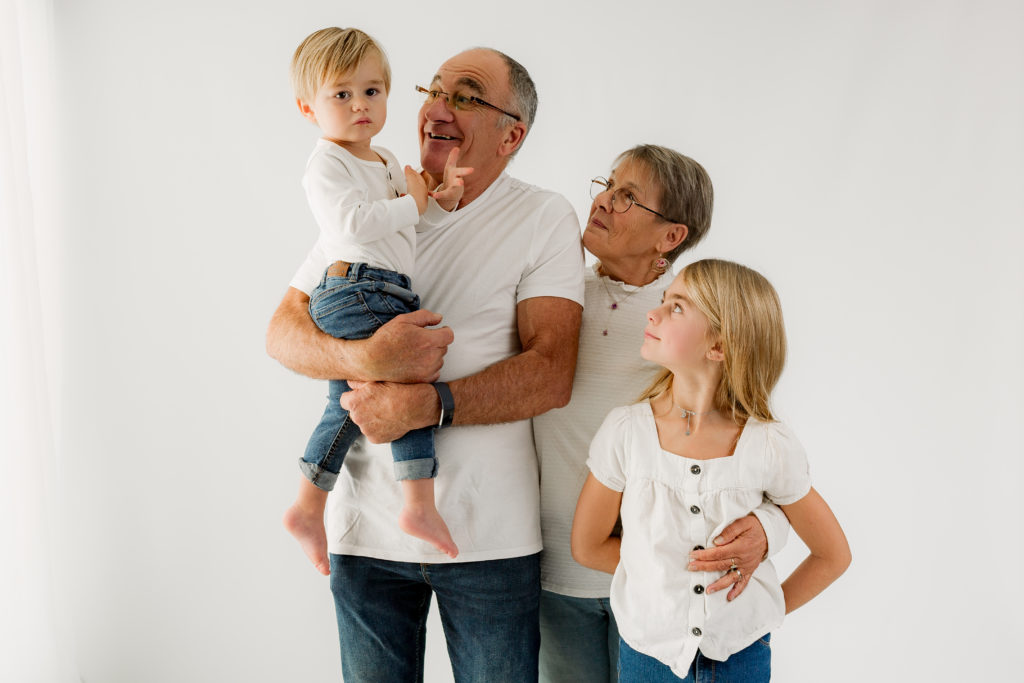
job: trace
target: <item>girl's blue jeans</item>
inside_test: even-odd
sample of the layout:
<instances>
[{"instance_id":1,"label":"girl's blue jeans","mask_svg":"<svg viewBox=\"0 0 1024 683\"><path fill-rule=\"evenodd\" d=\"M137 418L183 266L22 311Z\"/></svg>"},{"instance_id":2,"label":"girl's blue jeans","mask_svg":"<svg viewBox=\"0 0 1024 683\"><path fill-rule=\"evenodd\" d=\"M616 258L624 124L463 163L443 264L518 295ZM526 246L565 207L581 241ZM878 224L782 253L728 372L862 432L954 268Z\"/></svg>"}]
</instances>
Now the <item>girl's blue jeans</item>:
<instances>
[{"instance_id":1,"label":"girl's blue jeans","mask_svg":"<svg viewBox=\"0 0 1024 683\"><path fill-rule=\"evenodd\" d=\"M312 292L309 307L311 318L323 332L342 339L365 339L397 315L419 310L419 297L411 291L409 277L393 271L371 268L364 263L350 264L346 277L330 276L325 272L318 287ZM345 380L331 380L329 384L329 394L326 408L308 443L300 464L301 470L312 483L323 490L332 490L348 450L362 432L340 405L340 396L350 388ZM391 444L396 480L436 477L437 463L434 450L433 428L424 428L409 432Z\"/></svg>"},{"instance_id":2,"label":"girl's blue jeans","mask_svg":"<svg viewBox=\"0 0 1024 683\"><path fill-rule=\"evenodd\" d=\"M667 665L654 658L636 651L620 638L619 655L619 683L770 683L770 633L766 635L746 648L731 655L724 663L710 659L698 652L685 678L678 678Z\"/></svg>"}]
</instances>

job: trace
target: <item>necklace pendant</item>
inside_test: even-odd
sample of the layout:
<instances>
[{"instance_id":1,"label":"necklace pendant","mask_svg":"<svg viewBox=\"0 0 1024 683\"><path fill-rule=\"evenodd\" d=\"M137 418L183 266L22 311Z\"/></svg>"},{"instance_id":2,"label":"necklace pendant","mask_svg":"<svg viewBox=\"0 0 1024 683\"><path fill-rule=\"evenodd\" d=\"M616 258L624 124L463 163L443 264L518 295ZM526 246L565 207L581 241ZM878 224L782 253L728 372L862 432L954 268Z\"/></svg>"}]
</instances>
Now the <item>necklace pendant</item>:
<instances>
[{"instance_id":1,"label":"necklace pendant","mask_svg":"<svg viewBox=\"0 0 1024 683\"><path fill-rule=\"evenodd\" d=\"M610 307L611 310L616 310L618 307L618 303L616 302L614 303L612 303Z\"/></svg>"},{"instance_id":2,"label":"necklace pendant","mask_svg":"<svg viewBox=\"0 0 1024 683\"><path fill-rule=\"evenodd\" d=\"M602 335L605 336L609 335L607 329L606 329L602 331Z\"/></svg>"}]
</instances>

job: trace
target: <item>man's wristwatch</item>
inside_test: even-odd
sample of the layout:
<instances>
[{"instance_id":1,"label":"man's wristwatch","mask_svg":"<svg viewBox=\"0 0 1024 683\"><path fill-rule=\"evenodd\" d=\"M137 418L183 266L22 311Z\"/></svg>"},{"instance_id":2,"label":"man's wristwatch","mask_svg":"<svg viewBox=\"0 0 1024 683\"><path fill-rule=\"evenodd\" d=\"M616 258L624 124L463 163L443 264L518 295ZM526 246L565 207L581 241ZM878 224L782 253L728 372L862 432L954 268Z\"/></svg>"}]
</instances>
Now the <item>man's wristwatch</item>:
<instances>
[{"instance_id":1,"label":"man's wristwatch","mask_svg":"<svg viewBox=\"0 0 1024 683\"><path fill-rule=\"evenodd\" d=\"M439 421L437 427L442 428L452 425L454 416L454 399L448 384L444 382L434 382L433 386L437 392L441 403L441 412Z\"/></svg>"}]
</instances>

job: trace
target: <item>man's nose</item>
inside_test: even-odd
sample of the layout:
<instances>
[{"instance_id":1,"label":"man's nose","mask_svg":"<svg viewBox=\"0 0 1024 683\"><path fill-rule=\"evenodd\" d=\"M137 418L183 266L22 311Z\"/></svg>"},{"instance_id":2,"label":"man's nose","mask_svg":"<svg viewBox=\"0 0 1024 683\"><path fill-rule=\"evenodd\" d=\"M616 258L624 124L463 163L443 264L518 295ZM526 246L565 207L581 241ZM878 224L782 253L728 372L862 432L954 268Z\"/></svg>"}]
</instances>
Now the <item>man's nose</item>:
<instances>
[{"instance_id":1,"label":"man's nose","mask_svg":"<svg viewBox=\"0 0 1024 683\"><path fill-rule=\"evenodd\" d=\"M453 114L448 104L446 96L442 95L437 97L434 101L428 104L425 113L427 119L433 121L451 121L453 118Z\"/></svg>"}]
</instances>

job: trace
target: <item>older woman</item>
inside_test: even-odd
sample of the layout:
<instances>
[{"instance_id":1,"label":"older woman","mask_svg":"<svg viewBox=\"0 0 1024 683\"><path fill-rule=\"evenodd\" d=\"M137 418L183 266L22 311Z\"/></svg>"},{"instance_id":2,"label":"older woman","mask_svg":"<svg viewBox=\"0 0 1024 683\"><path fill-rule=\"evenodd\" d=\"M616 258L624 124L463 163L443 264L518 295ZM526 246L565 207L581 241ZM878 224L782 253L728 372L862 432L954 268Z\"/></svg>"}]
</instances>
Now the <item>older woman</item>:
<instances>
[{"instance_id":1,"label":"older woman","mask_svg":"<svg viewBox=\"0 0 1024 683\"><path fill-rule=\"evenodd\" d=\"M599 260L586 273L585 302L577 366L571 401L567 406L534 418L535 440L541 463L541 518L544 546L541 558L541 680L552 683L616 681L619 635L608 603L611 575L577 565L570 553L570 533L577 499L587 474L586 461L590 441L610 408L634 402L649 382L657 367L641 359L639 352L647 311L656 306L674 276L670 266L681 253L695 245L709 229L713 203L712 183L699 163L664 146L641 145L621 154L609 178L594 178L591 190L593 202L583 236L584 247ZM788 526L780 510L769 504L752 516L732 524L715 542L717 546L697 553L700 561L679 570L727 572L707 590L731 587L730 597L738 595L767 550L766 530L772 533L772 549L783 541Z\"/></svg>"}]
</instances>

